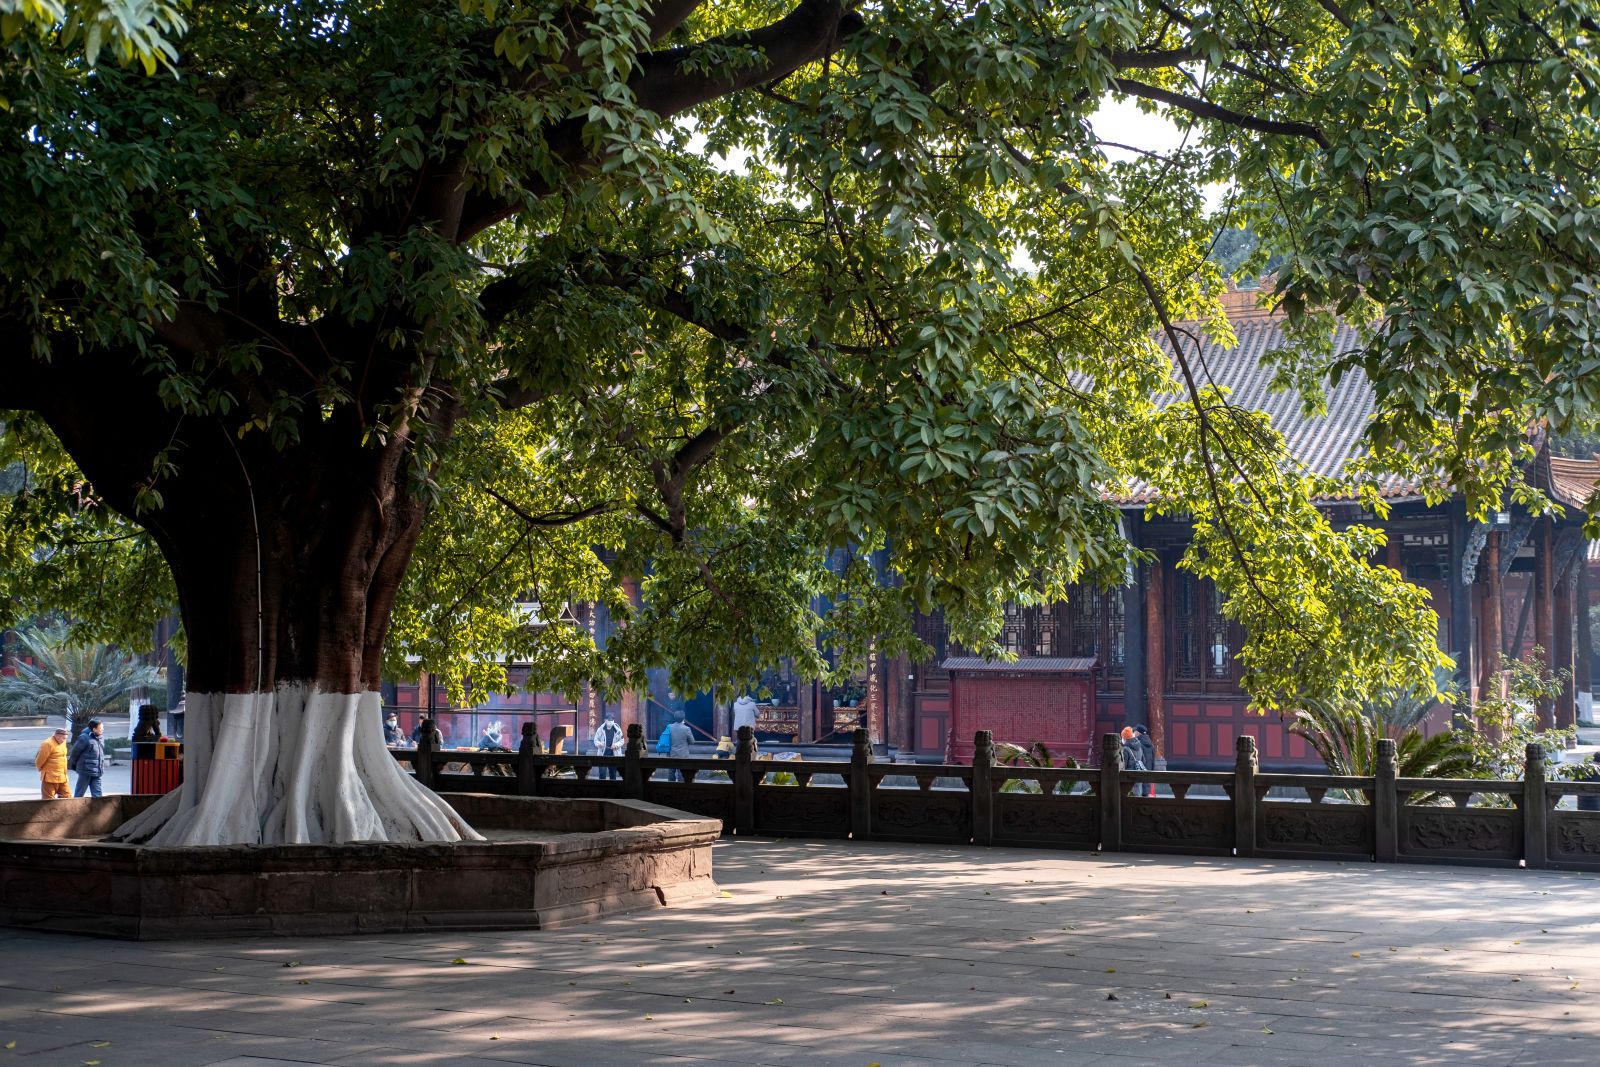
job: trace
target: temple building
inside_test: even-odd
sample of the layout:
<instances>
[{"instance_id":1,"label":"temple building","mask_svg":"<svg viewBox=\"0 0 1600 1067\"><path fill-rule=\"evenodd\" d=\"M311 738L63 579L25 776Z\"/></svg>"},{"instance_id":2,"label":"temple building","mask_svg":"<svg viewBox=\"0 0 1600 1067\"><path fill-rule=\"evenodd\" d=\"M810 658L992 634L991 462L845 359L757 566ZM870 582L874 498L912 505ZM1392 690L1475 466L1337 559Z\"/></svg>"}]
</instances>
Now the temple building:
<instances>
[{"instance_id":1,"label":"temple building","mask_svg":"<svg viewBox=\"0 0 1600 1067\"><path fill-rule=\"evenodd\" d=\"M1093 758L1092 737L1128 725L1145 724L1167 765L1192 768L1231 765L1236 736L1252 734L1266 767L1319 766L1319 760L1279 715L1248 712L1237 657L1245 634L1223 616L1215 588L1176 566L1192 535L1187 523L1169 518L1145 518L1145 499L1135 496L1121 503L1135 544L1155 556L1124 589L1083 591L1065 603L1007 611L1002 643L1019 658L1011 664L986 663L948 648L939 618L919 619L922 636L936 654L906 671L907 686L897 712L907 721L888 736L921 754L969 755L973 730L991 728L998 738L1023 743L1043 739L1078 759ZM1555 457L1546 446L1525 473L1556 505L1552 513L1536 519L1518 506L1473 522L1459 497L1430 506L1417 486L1391 476L1378 486L1391 511L1382 521L1351 498L1318 501L1332 522L1382 527L1389 537L1382 562L1429 591L1439 622L1439 646L1457 660L1458 684L1471 702L1494 684L1499 651L1525 657L1537 646L1549 667L1569 670L1575 680L1544 714L1546 721L1569 726L1589 694L1591 578L1583 509L1600 477L1600 460ZM1269 390L1273 372L1260 364L1262 354L1284 345L1281 318L1242 308L1232 317L1238 345L1230 350L1207 340L1198 354L1209 376L1239 407L1266 412L1298 462L1310 473L1335 477L1361 450L1363 432L1375 409L1371 385L1359 374L1347 375L1328 391L1326 415L1306 416L1297 393ZM1354 345L1343 326L1334 350ZM1050 729L1038 721L1043 707L1050 708Z\"/></svg>"},{"instance_id":2,"label":"temple building","mask_svg":"<svg viewBox=\"0 0 1600 1067\"><path fill-rule=\"evenodd\" d=\"M1036 742L1080 760L1095 758L1093 738L1126 725L1147 725L1161 761L1179 769L1230 766L1237 736L1254 734L1266 768L1317 767L1319 759L1279 716L1248 712L1237 657L1245 635L1223 616L1215 588L1176 566L1192 535L1184 520L1145 517L1148 498L1137 493L1120 502L1133 543L1153 556L1122 589L1084 589L1061 604L1007 610L1001 641L1015 662L987 662L950 645L940 616L918 617L915 625L933 654L921 662L877 656L852 683L831 689L782 668L766 677L755 729L766 742L845 745L857 725L901 758L967 760L976 729L991 729L997 739L1026 745ZM1600 560L1582 534L1583 508L1600 478L1600 460L1556 457L1545 447L1525 473L1555 504L1554 512L1537 519L1517 507L1474 522L1460 497L1429 505L1418 486L1390 476L1378 486L1391 511L1382 521L1348 496L1318 502L1333 523L1381 526L1389 536L1382 562L1429 591L1439 622L1439 646L1458 661L1458 684L1471 702L1493 684L1500 651L1525 657L1537 646L1550 666L1572 671L1575 682L1543 713L1557 725L1571 724L1590 691L1589 605L1600 590ZM1376 402L1369 382L1352 373L1328 389L1326 414L1306 416L1297 393L1269 389L1273 376L1260 357L1284 344L1281 318L1259 309L1253 292L1227 294L1237 345L1227 349L1207 339L1197 355L1212 382L1228 390L1234 405L1267 413L1297 462L1311 473L1334 477L1359 453ZM387 686L386 703L400 711L405 725L430 708L462 745L498 717L513 736L523 720L537 722L542 737L559 724L585 743L606 707L597 694L515 693L470 712L449 709L433 686ZM657 671L650 689L610 704L622 723L639 722L655 736L671 711L682 710L703 741L731 733L727 705L733 694L677 694ZM602 606L578 605L573 618L603 643L612 625ZM1341 326L1336 351L1354 346L1353 332Z\"/></svg>"}]
</instances>

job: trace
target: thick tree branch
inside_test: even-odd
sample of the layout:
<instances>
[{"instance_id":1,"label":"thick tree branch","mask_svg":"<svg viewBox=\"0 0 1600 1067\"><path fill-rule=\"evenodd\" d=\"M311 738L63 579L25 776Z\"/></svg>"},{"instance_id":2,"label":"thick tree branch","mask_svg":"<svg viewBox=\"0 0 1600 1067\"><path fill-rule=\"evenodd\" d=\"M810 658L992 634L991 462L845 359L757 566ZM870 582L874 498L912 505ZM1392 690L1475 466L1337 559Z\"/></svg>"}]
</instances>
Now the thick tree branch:
<instances>
[{"instance_id":1,"label":"thick tree branch","mask_svg":"<svg viewBox=\"0 0 1600 1067\"><path fill-rule=\"evenodd\" d=\"M574 524L589 518L617 510L621 505L614 501L606 501L573 512L548 512L540 514L531 513L490 486L475 487L504 506L526 525L532 528L555 528Z\"/></svg>"},{"instance_id":2,"label":"thick tree branch","mask_svg":"<svg viewBox=\"0 0 1600 1067\"><path fill-rule=\"evenodd\" d=\"M1119 78L1113 80L1116 90L1125 94L1153 100L1173 106L1199 117L1258 132L1309 139L1325 151L1332 149L1328 138L1316 127L1304 122L1271 120L1234 111L1198 97L1176 92L1129 79Z\"/></svg>"},{"instance_id":3,"label":"thick tree branch","mask_svg":"<svg viewBox=\"0 0 1600 1067\"><path fill-rule=\"evenodd\" d=\"M782 80L794 71L836 50L844 39L861 30L865 22L841 0L803 0L785 17L767 26L638 57L629 84L639 105L666 119L705 102L740 91ZM521 210L520 202L467 197L455 239L464 241ZM546 134L554 154L575 170L600 163L583 144L581 122L567 120ZM687 0L678 0L665 6L685 18L697 5ZM729 58L742 51L750 61L730 73Z\"/></svg>"},{"instance_id":4,"label":"thick tree branch","mask_svg":"<svg viewBox=\"0 0 1600 1067\"><path fill-rule=\"evenodd\" d=\"M1186 48L1150 51L1132 51L1111 53L1108 58L1112 65L1120 69L1165 69L1196 60L1203 55L1198 49L1191 47Z\"/></svg>"},{"instance_id":5,"label":"thick tree branch","mask_svg":"<svg viewBox=\"0 0 1600 1067\"><path fill-rule=\"evenodd\" d=\"M785 17L765 27L640 57L631 83L640 104L666 118L713 99L780 80L801 67L827 55L864 25L859 15L846 11L842 0L803 0ZM743 51L750 61L737 70L727 71L727 56Z\"/></svg>"}]
</instances>

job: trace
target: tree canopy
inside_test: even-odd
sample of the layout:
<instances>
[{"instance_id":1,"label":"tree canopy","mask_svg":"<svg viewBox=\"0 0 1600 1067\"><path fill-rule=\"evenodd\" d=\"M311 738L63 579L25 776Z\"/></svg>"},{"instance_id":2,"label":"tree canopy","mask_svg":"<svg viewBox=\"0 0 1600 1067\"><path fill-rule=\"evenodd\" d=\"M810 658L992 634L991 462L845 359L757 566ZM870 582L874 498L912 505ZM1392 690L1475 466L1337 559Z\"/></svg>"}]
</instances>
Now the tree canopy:
<instances>
[{"instance_id":1,"label":"tree canopy","mask_svg":"<svg viewBox=\"0 0 1600 1067\"><path fill-rule=\"evenodd\" d=\"M1562 430L1591 418L1597 385L1599 4L1330 0L1205 4L1168 0L718 0L450 0L415 3L216 0L125 28L107 55L66 31L68 7L5 0L2 20L0 199L17 206L0 226L0 318L8 453L29 480L4 502L1 547L0 585L13 612L45 600L115 632L159 600L181 600L193 642L218 574L259 593L230 657L270 644L274 552L339 592L332 537L303 546L288 532L394 524L345 554L397 590L368 596L341 642L493 688L508 654L554 685L622 685L661 663L684 690L743 677L783 656L816 666L819 642L850 657L910 646L909 609L944 609L956 640L988 649L1005 602L1065 598L1074 582L1120 583L1133 554L1113 498L1129 478L1143 479L1198 532L1186 564L1217 580L1248 632L1246 685L1261 706L1429 684L1440 658L1424 593L1368 562L1381 534L1333 527L1312 503L1326 487L1295 468L1273 431L1207 386L1187 322L1225 333L1212 245L1220 228L1247 225L1280 260L1276 293L1297 344L1277 364L1317 404L1325 374L1366 373L1380 397L1370 463L1464 491L1480 511L1510 488L1532 424ZM1134 97L1191 131L1185 147L1161 154L1120 152L1095 113L1108 96ZM576 627L525 627L514 600L604 602L627 623L602 655ZM255 563L208 564L204 535L227 524L254 531ZM1359 351L1330 351L1334 314L1363 327ZM1225 184L1221 215L1207 211L1202 189ZM625 598L624 578L641 578L642 607ZM868 560L888 548L889 581Z\"/></svg>"}]
</instances>

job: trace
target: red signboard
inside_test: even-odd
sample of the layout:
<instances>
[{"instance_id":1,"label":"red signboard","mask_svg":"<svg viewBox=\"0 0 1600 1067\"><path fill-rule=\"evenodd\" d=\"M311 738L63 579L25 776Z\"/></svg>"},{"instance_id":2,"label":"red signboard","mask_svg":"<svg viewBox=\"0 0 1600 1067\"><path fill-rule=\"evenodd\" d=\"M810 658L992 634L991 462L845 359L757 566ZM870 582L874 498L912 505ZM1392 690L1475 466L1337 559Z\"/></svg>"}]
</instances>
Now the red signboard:
<instances>
[{"instance_id":1,"label":"red signboard","mask_svg":"<svg viewBox=\"0 0 1600 1067\"><path fill-rule=\"evenodd\" d=\"M1092 667L1075 670L1030 670L1022 660L1015 670L1003 670L989 664L975 670L951 669L951 730L948 756L956 763L970 763L973 751L973 735L978 730L990 730L996 742L1009 742L1026 748L1041 742L1056 759L1065 754L1084 764L1090 761L1096 712L1096 690Z\"/></svg>"}]
</instances>

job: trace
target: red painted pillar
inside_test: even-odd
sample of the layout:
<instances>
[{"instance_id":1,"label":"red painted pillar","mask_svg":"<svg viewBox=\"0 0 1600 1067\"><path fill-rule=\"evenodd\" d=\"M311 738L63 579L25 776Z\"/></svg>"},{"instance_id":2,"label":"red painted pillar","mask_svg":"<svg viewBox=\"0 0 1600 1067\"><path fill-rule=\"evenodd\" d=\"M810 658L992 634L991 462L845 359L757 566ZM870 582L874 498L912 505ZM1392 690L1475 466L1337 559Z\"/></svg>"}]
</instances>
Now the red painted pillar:
<instances>
[{"instance_id":1,"label":"red painted pillar","mask_svg":"<svg viewBox=\"0 0 1600 1067\"><path fill-rule=\"evenodd\" d=\"M1165 758L1167 747L1164 700L1167 669L1165 653L1165 632L1164 613L1165 595L1164 562L1158 557L1150 566L1145 601L1145 642L1146 648L1145 675L1147 724L1155 747L1155 758L1159 761Z\"/></svg>"}]
</instances>

